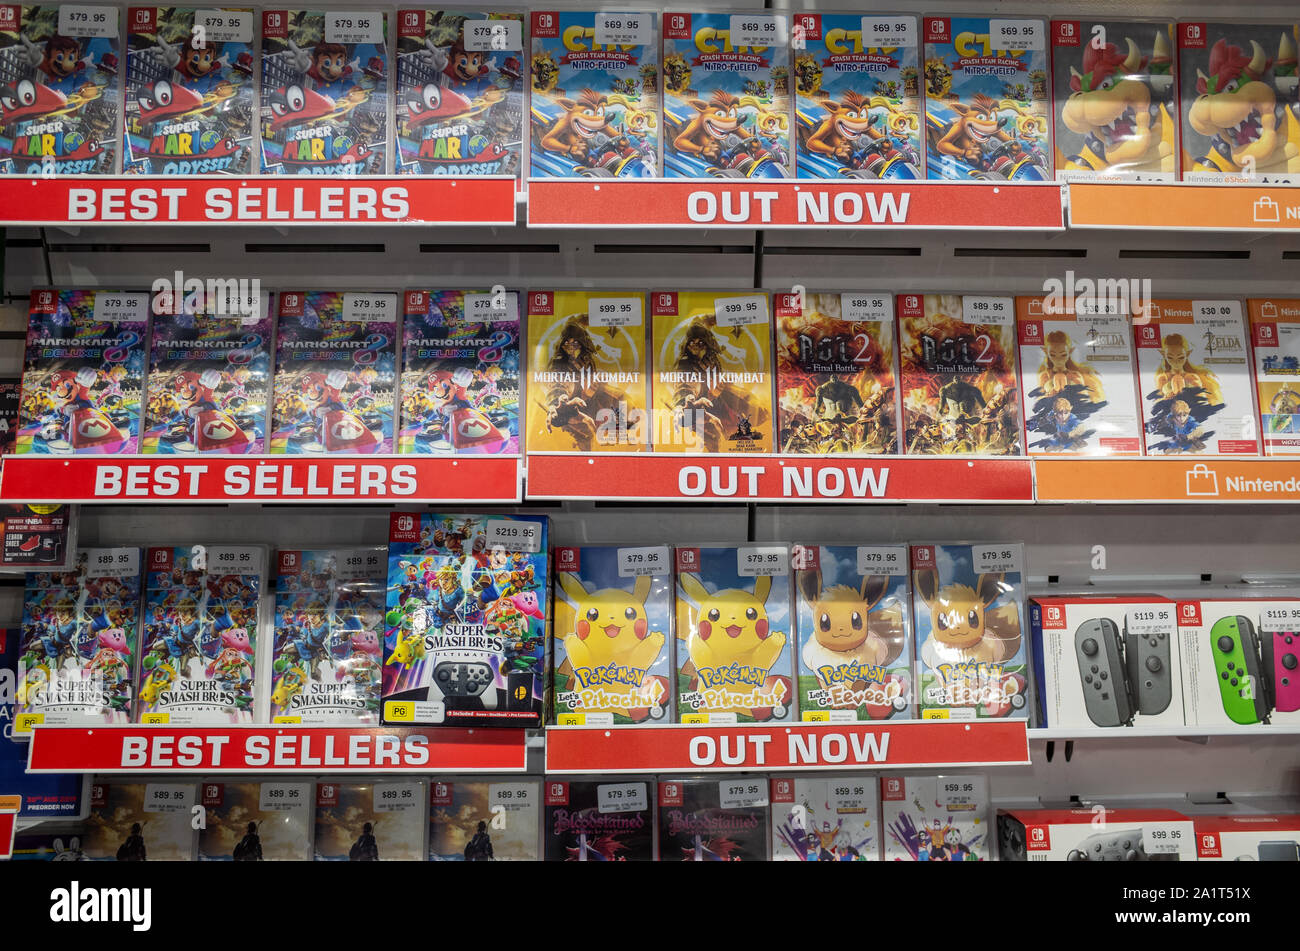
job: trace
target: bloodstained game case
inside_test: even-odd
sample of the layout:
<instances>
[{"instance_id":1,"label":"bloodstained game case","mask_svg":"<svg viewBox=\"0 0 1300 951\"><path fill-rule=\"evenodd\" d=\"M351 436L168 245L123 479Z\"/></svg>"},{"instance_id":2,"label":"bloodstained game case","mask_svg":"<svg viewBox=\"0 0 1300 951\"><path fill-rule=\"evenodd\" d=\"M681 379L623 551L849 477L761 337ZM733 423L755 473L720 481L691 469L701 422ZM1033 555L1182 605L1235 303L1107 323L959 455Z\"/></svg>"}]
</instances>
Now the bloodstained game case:
<instances>
[{"instance_id":1,"label":"bloodstained game case","mask_svg":"<svg viewBox=\"0 0 1300 951\"><path fill-rule=\"evenodd\" d=\"M663 780L658 783L658 849L660 861L766 861L769 857L770 808L768 802L768 780L761 777L746 777L740 780L715 779Z\"/></svg>"},{"instance_id":2,"label":"bloodstained game case","mask_svg":"<svg viewBox=\"0 0 1300 951\"><path fill-rule=\"evenodd\" d=\"M653 801L655 782L632 779L615 782L549 780L545 782L545 807L543 831L545 861L653 861L655 840ZM610 794L614 791L621 793L616 797Z\"/></svg>"}]
</instances>

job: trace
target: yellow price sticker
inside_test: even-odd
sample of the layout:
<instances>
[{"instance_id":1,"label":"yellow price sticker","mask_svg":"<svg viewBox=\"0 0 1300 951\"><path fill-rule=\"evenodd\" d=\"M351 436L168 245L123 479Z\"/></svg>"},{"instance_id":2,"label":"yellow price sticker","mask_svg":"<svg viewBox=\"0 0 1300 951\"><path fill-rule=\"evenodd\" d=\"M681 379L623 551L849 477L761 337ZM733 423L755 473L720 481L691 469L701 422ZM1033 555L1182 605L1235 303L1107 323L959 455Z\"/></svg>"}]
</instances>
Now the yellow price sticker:
<instances>
[{"instance_id":1,"label":"yellow price sticker","mask_svg":"<svg viewBox=\"0 0 1300 951\"><path fill-rule=\"evenodd\" d=\"M692 724L707 724L709 721L709 715L705 713L693 713L683 715L681 719L681 723Z\"/></svg>"},{"instance_id":2,"label":"yellow price sticker","mask_svg":"<svg viewBox=\"0 0 1300 951\"><path fill-rule=\"evenodd\" d=\"M945 720L950 718L948 709L931 709L923 711L922 720Z\"/></svg>"},{"instance_id":3,"label":"yellow price sticker","mask_svg":"<svg viewBox=\"0 0 1300 951\"><path fill-rule=\"evenodd\" d=\"M40 725L44 723L44 715L39 713L25 713L17 716L14 721L14 733L29 733L35 725Z\"/></svg>"},{"instance_id":4,"label":"yellow price sticker","mask_svg":"<svg viewBox=\"0 0 1300 951\"><path fill-rule=\"evenodd\" d=\"M585 714L575 713L557 714L557 724L563 726L577 726L585 724Z\"/></svg>"},{"instance_id":5,"label":"yellow price sticker","mask_svg":"<svg viewBox=\"0 0 1300 951\"><path fill-rule=\"evenodd\" d=\"M280 724L301 724L302 720L301 716L280 715L273 718L273 723Z\"/></svg>"},{"instance_id":6,"label":"yellow price sticker","mask_svg":"<svg viewBox=\"0 0 1300 951\"><path fill-rule=\"evenodd\" d=\"M801 718L805 722L830 722L830 711L804 711Z\"/></svg>"},{"instance_id":7,"label":"yellow price sticker","mask_svg":"<svg viewBox=\"0 0 1300 951\"><path fill-rule=\"evenodd\" d=\"M384 714L384 720L392 722L414 722L414 707L412 702L398 701L389 701L385 703Z\"/></svg>"},{"instance_id":8,"label":"yellow price sticker","mask_svg":"<svg viewBox=\"0 0 1300 951\"><path fill-rule=\"evenodd\" d=\"M169 714L165 713L147 713L143 715L141 722L147 725L164 725L169 723Z\"/></svg>"}]
</instances>

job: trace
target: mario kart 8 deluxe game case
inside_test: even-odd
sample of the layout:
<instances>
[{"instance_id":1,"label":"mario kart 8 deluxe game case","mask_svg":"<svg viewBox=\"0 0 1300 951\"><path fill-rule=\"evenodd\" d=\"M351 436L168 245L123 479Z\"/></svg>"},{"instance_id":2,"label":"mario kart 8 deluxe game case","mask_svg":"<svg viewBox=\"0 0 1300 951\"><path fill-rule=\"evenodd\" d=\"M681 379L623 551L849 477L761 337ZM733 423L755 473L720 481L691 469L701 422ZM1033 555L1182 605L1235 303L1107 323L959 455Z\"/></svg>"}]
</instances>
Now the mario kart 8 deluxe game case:
<instances>
[{"instance_id":1,"label":"mario kart 8 deluxe game case","mask_svg":"<svg viewBox=\"0 0 1300 951\"><path fill-rule=\"evenodd\" d=\"M383 723L398 725L540 727L542 723L549 604L547 526L546 517L510 515L456 515L392 513L390 524L386 626L383 651Z\"/></svg>"},{"instance_id":2,"label":"mario kart 8 deluxe game case","mask_svg":"<svg viewBox=\"0 0 1300 951\"><path fill-rule=\"evenodd\" d=\"M232 782L210 780L200 783L201 804L205 810L205 824L198 835L198 859L202 861L312 861L311 839L314 825L313 783L306 781L264 781Z\"/></svg>"},{"instance_id":3,"label":"mario kart 8 deluxe game case","mask_svg":"<svg viewBox=\"0 0 1300 951\"><path fill-rule=\"evenodd\" d=\"M531 451L628 452L643 450L650 439L650 420L658 415L646 411L646 342L643 294L583 291L531 291L527 293L529 366L527 450Z\"/></svg>"},{"instance_id":4,"label":"mario kart 8 deluxe game case","mask_svg":"<svg viewBox=\"0 0 1300 951\"><path fill-rule=\"evenodd\" d=\"M400 422L396 445L399 454L517 454L520 449L520 335L518 291L411 290L404 295Z\"/></svg>"},{"instance_id":5,"label":"mario kart 8 deluxe game case","mask_svg":"<svg viewBox=\"0 0 1300 951\"><path fill-rule=\"evenodd\" d=\"M889 293L848 293L777 294L773 297L776 322L776 385L779 428L778 449L787 454L886 454L898 452L897 350L895 345L894 300Z\"/></svg>"},{"instance_id":6,"label":"mario kart 8 deluxe game case","mask_svg":"<svg viewBox=\"0 0 1300 951\"><path fill-rule=\"evenodd\" d=\"M246 8L205 9L132 6L128 9L124 173L159 175L243 175L251 172L256 139L254 132L254 11Z\"/></svg>"},{"instance_id":7,"label":"mario kart 8 deluxe game case","mask_svg":"<svg viewBox=\"0 0 1300 951\"><path fill-rule=\"evenodd\" d=\"M376 10L355 11L262 10L260 113L262 174L304 175L378 175L388 172L390 135L387 13Z\"/></svg>"},{"instance_id":8,"label":"mario kart 8 deluxe game case","mask_svg":"<svg viewBox=\"0 0 1300 951\"><path fill-rule=\"evenodd\" d=\"M36 289L31 292L18 427L14 448L16 454L101 454L138 452L149 295L144 293L85 290Z\"/></svg>"},{"instance_id":9,"label":"mario kart 8 deluxe game case","mask_svg":"<svg viewBox=\"0 0 1300 951\"><path fill-rule=\"evenodd\" d=\"M927 177L932 180L1033 182L1052 180L1052 119L1050 102L1046 21L1038 18L938 17L923 17L926 157Z\"/></svg>"},{"instance_id":10,"label":"mario kart 8 deluxe game case","mask_svg":"<svg viewBox=\"0 0 1300 951\"><path fill-rule=\"evenodd\" d=\"M767 861L769 857L770 835L770 815L767 778L752 776L735 779L718 779L661 780L658 784L658 861Z\"/></svg>"},{"instance_id":11,"label":"mario kart 8 deluxe game case","mask_svg":"<svg viewBox=\"0 0 1300 951\"><path fill-rule=\"evenodd\" d=\"M1152 182L1178 179L1178 89L1174 57L1174 24L1167 20L1056 20L1051 21L1052 84L1055 125L1055 170L1058 181L1117 180Z\"/></svg>"},{"instance_id":12,"label":"mario kart 8 deluxe game case","mask_svg":"<svg viewBox=\"0 0 1300 951\"><path fill-rule=\"evenodd\" d=\"M197 803L196 787L193 782L97 782L91 785L91 810L84 824L80 843L84 860L130 862L186 862L194 860L198 833L192 824Z\"/></svg>"},{"instance_id":13,"label":"mario kart 8 deluxe game case","mask_svg":"<svg viewBox=\"0 0 1300 951\"><path fill-rule=\"evenodd\" d=\"M15 690L15 734L28 733L33 725L66 726L125 724L132 722L137 691L135 660L140 628L140 548L95 548L78 551L74 570L27 573L21 632L8 632L18 639Z\"/></svg>"},{"instance_id":14,"label":"mario kart 8 deluxe game case","mask_svg":"<svg viewBox=\"0 0 1300 951\"><path fill-rule=\"evenodd\" d=\"M1252 336L1256 392L1265 456L1300 455L1300 299L1269 298L1248 300L1247 304Z\"/></svg>"},{"instance_id":15,"label":"mario kart 8 deluxe game case","mask_svg":"<svg viewBox=\"0 0 1300 951\"><path fill-rule=\"evenodd\" d=\"M796 165L798 178L888 180L924 179L923 112L921 100L917 17L908 15L795 13L791 29L795 91Z\"/></svg>"},{"instance_id":16,"label":"mario kart 8 deluxe game case","mask_svg":"<svg viewBox=\"0 0 1300 951\"><path fill-rule=\"evenodd\" d=\"M1110 313L1098 313L1099 308L1085 305L1085 298L1063 300L1039 296L1016 298L1017 331L1023 380L1023 407L1028 455L1093 455L1140 456L1142 448L1142 431L1135 386L1136 370L1127 308Z\"/></svg>"},{"instance_id":17,"label":"mario kart 8 deluxe game case","mask_svg":"<svg viewBox=\"0 0 1300 951\"><path fill-rule=\"evenodd\" d=\"M430 783L428 861L538 861L540 857L540 784L536 781L443 780L435 778Z\"/></svg>"},{"instance_id":18,"label":"mario kart 8 deluxe game case","mask_svg":"<svg viewBox=\"0 0 1300 951\"><path fill-rule=\"evenodd\" d=\"M423 9L404 9L397 11L395 124L397 133L395 158L397 174L460 176L508 175L520 177L524 113L522 15L518 13L473 13Z\"/></svg>"},{"instance_id":19,"label":"mario kart 8 deluxe game case","mask_svg":"<svg viewBox=\"0 0 1300 951\"><path fill-rule=\"evenodd\" d=\"M709 724L775 722L793 720L796 704L789 587L790 549L785 544L738 547L679 547L674 550L677 579L675 611L678 721Z\"/></svg>"},{"instance_id":20,"label":"mario kart 8 deluxe game case","mask_svg":"<svg viewBox=\"0 0 1300 951\"><path fill-rule=\"evenodd\" d=\"M269 451L273 454L328 453L387 454L392 452L396 378L398 301L397 294L382 293L322 291L314 292L284 291L277 294L276 357Z\"/></svg>"},{"instance_id":21,"label":"mario kart 8 deluxe game case","mask_svg":"<svg viewBox=\"0 0 1300 951\"><path fill-rule=\"evenodd\" d=\"M603 725L670 721L673 708L674 663L672 550L667 546L628 548L583 546L554 549L555 593L552 691L556 722L561 725Z\"/></svg>"},{"instance_id":22,"label":"mario kart 8 deluxe game case","mask_svg":"<svg viewBox=\"0 0 1300 951\"><path fill-rule=\"evenodd\" d=\"M187 297L178 307L169 299L155 298L142 452L146 454L258 454L263 452L271 372L272 309L276 302L274 293L257 304L257 311L238 314L215 313L198 299Z\"/></svg>"},{"instance_id":23,"label":"mario kart 8 deluxe game case","mask_svg":"<svg viewBox=\"0 0 1300 951\"><path fill-rule=\"evenodd\" d=\"M1021 427L1016 365L1014 301L1010 297L904 294L897 297L903 418L903 450L910 455L1019 455L1021 451Z\"/></svg>"},{"instance_id":24,"label":"mario kart 8 deluxe game case","mask_svg":"<svg viewBox=\"0 0 1300 951\"><path fill-rule=\"evenodd\" d=\"M796 607L795 624L797 637L799 708L803 722L850 722L862 720L911 719L914 697L906 546L795 546L792 553Z\"/></svg>"},{"instance_id":25,"label":"mario kart 8 deluxe game case","mask_svg":"<svg viewBox=\"0 0 1300 951\"><path fill-rule=\"evenodd\" d=\"M355 782L324 780L317 784L314 838L314 861L426 861L429 827L427 786L422 780Z\"/></svg>"},{"instance_id":26,"label":"mario kart 8 deluxe game case","mask_svg":"<svg viewBox=\"0 0 1300 951\"><path fill-rule=\"evenodd\" d=\"M592 862L617 861L653 861L655 844L654 805L655 785L654 781L631 779L613 782L581 781L562 781L548 778L545 782L545 808L543 822L544 861Z\"/></svg>"},{"instance_id":27,"label":"mario kart 8 deluxe game case","mask_svg":"<svg viewBox=\"0 0 1300 951\"><path fill-rule=\"evenodd\" d=\"M0 71L3 77L0 89L0 174L36 177L117 173L121 91L119 75L121 48L119 10L116 6L30 5L0 4Z\"/></svg>"},{"instance_id":28,"label":"mario kart 8 deluxe game case","mask_svg":"<svg viewBox=\"0 0 1300 951\"><path fill-rule=\"evenodd\" d=\"M387 557L383 547L311 550L278 550L275 592L274 641L271 660L271 722L310 725L376 725L379 720L383 626Z\"/></svg>"},{"instance_id":29,"label":"mario kart 8 deluxe game case","mask_svg":"<svg viewBox=\"0 0 1300 951\"><path fill-rule=\"evenodd\" d=\"M1258 455L1259 446L1253 377L1241 302L1236 300L1152 300L1133 323L1147 455L1203 454L1208 455Z\"/></svg>"},{"instance_id":30,"label":"mario kart 8 deluxe game case","mask_svg":"<svg viewBox=\"0 0 1300 951\"><path fill-rule=\"evenodd\" d=\"M1300 117L1297 113L1297 45L1300 40L1300 24L1293 22L1181 22L1177 24L1181 110L1181 173L1183 181L1263 185L1300 183Z\"/></svg>"},{"instance_id":31,"label":"mario kart 8 deluxe game case","mask_svg":"<svg viewBox=\"0 0 1300 951\"><path fill-rule=\"evenodd\" d=\"M885 861L987 861L991 859L989 840L992 832L987 777L966 775L950 776L884 777L879 780Z\"/></svg>"},{"instance_id":32,"label":"mario kart 8 deluxe game case","mask_svg":"<svg viewBox=\"0 0 1300 951\"><path fill-rule=\"evenodd\" d=\"M0 457L13 454L18 428L22 386L21 377L10 379L0 380Z\"/></svg>"},{"instance_id":33,"label":"mario kart 8 deluxe game case","mask_svg":"<svg viewBox=\"0 0 1300 951\"><path fill-rule=\"evenodd\" d=\"M915 638L917 646L918 702L921 719L1027 718L1030 713L1029 661L1023 626L1023 546L1019 543L912 545L910 554Z\"/></svg>"},{"instance_id":34,"label":"mario kart 8 deluxe game case","mask_svg":"<svg viewBox=\"0 0 1300 951\"><path fill-rule=\"evenodd\" d=\"M772 827L772 861L879 861L881 857L881 833L879 791L875 779L861 776L820 779L776 777L770 780Z\"/></svg>"},{"instance_id":35,"label":"mario kart 8 deluxe game case","mask_svg":"<svg viewBox=\"0 0 1300 951\"><path fill-rule=\"evenodd\" d=\"M657 25L654 13L572 11L531 12L530 177L656 177L660 170L661 123Z\"/></svg>"},{"instance_id":36,"label":"mario kart 8 deluxe game case","mask_svg":"<svg viewBox=\"0 0 1300 951\"><path fill-rule=\"evenodd\" d=\"M262 685L257 680L259 649L259 600L263 589L267 548L260 546L194 546L175 548L149 548L146 555L145 627L138 674L140 684L137 720L147 724L211 726L265 722L259 714Z\"/></svg>"}]
</instances>

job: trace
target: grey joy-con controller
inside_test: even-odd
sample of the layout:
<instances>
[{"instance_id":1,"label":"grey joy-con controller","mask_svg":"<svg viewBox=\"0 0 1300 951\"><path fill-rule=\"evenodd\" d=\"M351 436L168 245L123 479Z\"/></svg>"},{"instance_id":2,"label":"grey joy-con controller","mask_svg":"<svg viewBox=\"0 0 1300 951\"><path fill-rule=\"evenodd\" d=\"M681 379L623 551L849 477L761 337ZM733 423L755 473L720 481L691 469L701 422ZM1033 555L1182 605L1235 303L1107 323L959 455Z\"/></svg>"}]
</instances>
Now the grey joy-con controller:
<instances>
[{"instance_id":1,"label":"grey joy-con controller","mask_svg":"<svg viewBox=\"0 0 1300 951\"><path fill-rule=\"evenodd\" d=\"M1157 715L1168 709L1172 699L1172 683L1170 633L1164 630L1139 636L1129 631L1126 623L1125 634L1125 652L1131 691L1136 701L1137 713L1144 715Z\"/></svg>"},{"instance_id":2,"label":"grey joy-con controller","mask_svg":"<svg viewBox=\"0 0 1300 951\"><path fill-rule=\"evenodd\" d=\"M1086 712L1093 723L1101 727L1115 727L1131 724L1134 714L1133 704L1126 679L1123 649L1118 628L1112 620L1100 618L1087 621L1077 629L1075 637L1076 656L1082 683Z\"/></svg>"}]
</instances>

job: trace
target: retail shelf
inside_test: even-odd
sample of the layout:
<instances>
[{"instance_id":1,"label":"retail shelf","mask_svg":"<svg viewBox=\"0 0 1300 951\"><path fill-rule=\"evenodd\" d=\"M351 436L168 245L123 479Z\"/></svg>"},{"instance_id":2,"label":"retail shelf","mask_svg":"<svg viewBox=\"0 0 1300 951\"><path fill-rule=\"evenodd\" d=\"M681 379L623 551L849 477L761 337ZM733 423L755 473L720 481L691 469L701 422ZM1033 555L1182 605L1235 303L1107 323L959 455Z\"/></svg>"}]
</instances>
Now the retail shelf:
<instances>
[{"instance_id":1,"label":"retail shelf","mask_svg":"<svg viewBox=\"0 0 1300 951\"><path fill-rule=\"evenodd\" d=\"M1269 459L1249 457L1215 457L1181 456L1172 458L1117 459L1035 459L1034 466L1037 499L1041 502L1084 501L1109 502L1172 502L1247 503L1300 501L1300 459Z\"/></svg>"},{"instance_id":2,"label":"retail shelf","mask_svg":"<svg viewBox=\"0 0 1300 951\"><path fill-rule=\"evenodd\" d=\"M1025 720L975 721L920 721L722 726L683 724L643 727L548 727L546 747L546 773L553 774L661 773L683 771L725 772L893 768L1023 765L1030 764Z\"/></svg>"},{"instance_id":3,"label":"retail shelf","mask_svg":"<svg viewBox=\"0 0 1300 951\"><path fill-rule=\"evenodd\" d=\"M1300 725L1255 724L1257 725L1140 727L1101 729L1071 728L1037 728L1027 730L1029 741L1098 741L1107 743L1154 739L1192 739L1216 737L1228 737L1236 739L1248 739L1252 737L1300 735Z\"/></svg>"},{"instance_id":4,"label":"retail shelf","mask_svg":"<svg viewBox=\"0 0 1300 951\"><path fill-rule=\"evenodd\" d=\"M169 773L202 775L239 773L332 775L345 773L524 772L527 768L526 736L524 729L401 728L385 727L304 727L289 725L210 727L142 726L53 727L37 725L32 732L27 770L39 773L91 772L96 774Z\"/></svg>"},{"instance_id":5,"label":"retail shelf","mask_svg":"<svg viewBox=\"0 0 1300 951\"><path fill-rule=\"evenodd\" d=\"M1091 182L1068 184L1069 228L1120 228L1167 231L1300 231L1300 187L1271 185L1227 185L1186 183L1106 183Z\"/></svg>"}]
</instances>

